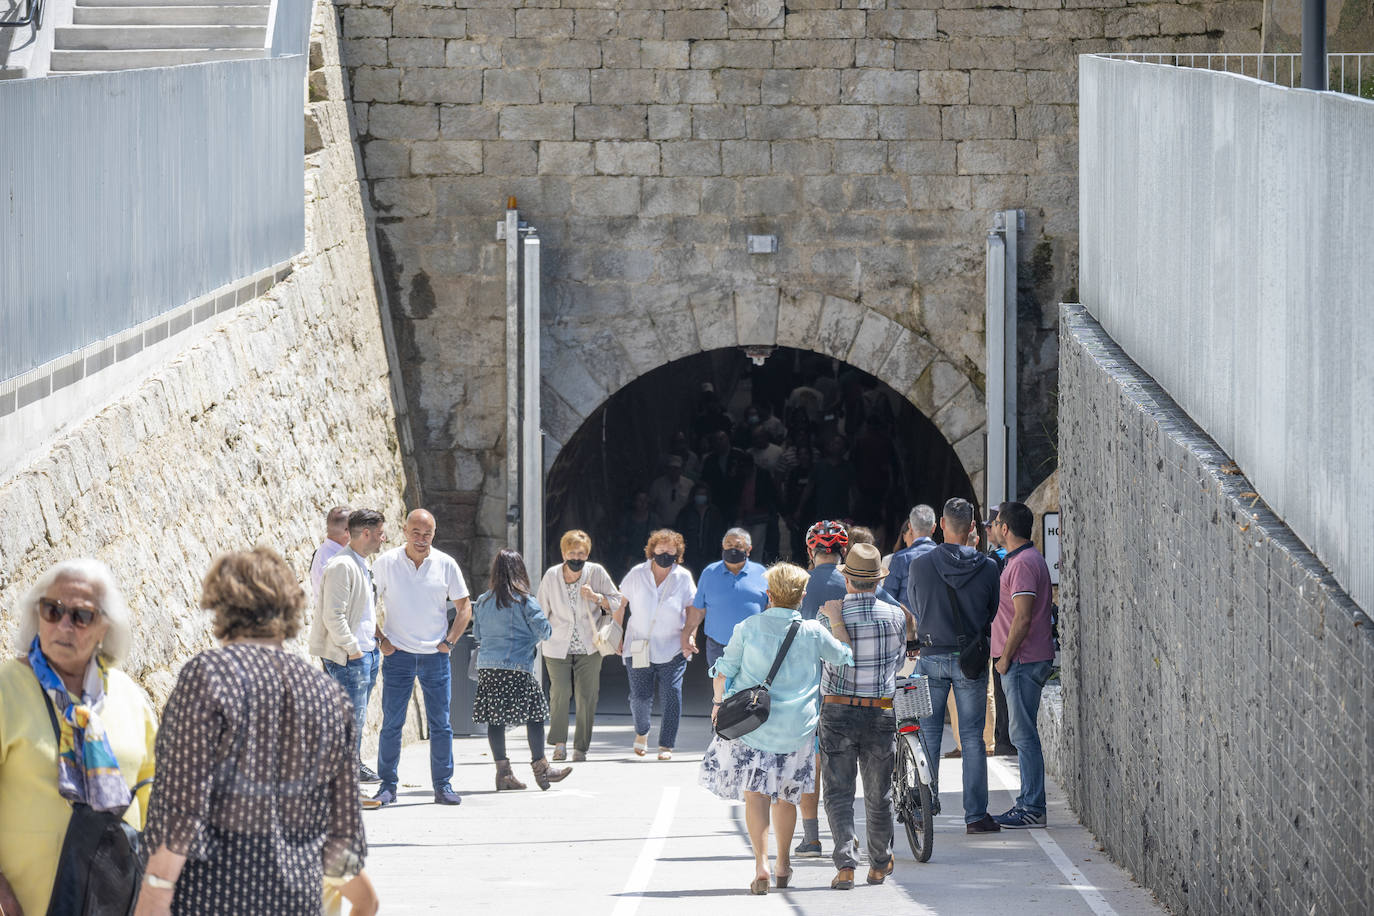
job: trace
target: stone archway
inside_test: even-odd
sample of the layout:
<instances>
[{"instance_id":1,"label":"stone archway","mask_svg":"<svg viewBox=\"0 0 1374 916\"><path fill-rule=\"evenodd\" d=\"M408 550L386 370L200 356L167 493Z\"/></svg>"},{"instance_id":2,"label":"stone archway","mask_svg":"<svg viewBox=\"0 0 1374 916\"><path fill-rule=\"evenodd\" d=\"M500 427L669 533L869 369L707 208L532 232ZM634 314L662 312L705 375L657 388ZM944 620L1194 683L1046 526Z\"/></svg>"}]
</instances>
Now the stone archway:
<instances>
[{"instance_id":1,"label":"stone archway","mask_svg":"<svg viewBox=\"0 0 1374 916\"><path fill-rule=\"evenodd\" d=\"M571 344L548 332L544 337L542 400L546 473L585 420L613 394L647 372L684 357L717 349L751 345L792 347L833 357L867 372L903 396L935 425L959 458L976 494L983 493L985 458L985 413L982 389L927 339L855 300L810 291L793 294L766 286L739 291L706 290L675 308L643 311L631 317L616 317L590 338L583 333Z\"/></svg>"}]
</instances>

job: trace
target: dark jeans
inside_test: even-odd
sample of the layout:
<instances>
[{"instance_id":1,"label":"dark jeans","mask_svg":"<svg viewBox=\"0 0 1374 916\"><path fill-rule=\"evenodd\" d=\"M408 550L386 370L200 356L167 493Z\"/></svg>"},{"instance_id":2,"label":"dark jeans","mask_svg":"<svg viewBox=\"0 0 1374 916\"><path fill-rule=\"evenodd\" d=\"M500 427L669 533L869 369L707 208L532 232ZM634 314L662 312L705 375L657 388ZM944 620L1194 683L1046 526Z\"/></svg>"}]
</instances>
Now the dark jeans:
<instances>
[{"instance_id":1,"label":"dark jeans","mask_svg":"<svg viewBox=\"0 0 1374 916\"><path fill-rule=\"evenodd\" d=\"M527 739L531 754L531 764L545 757L544 748L544 724L542 720L530 720L526 725ZM505 726L498 724L488 724L488 739L494 761L507 760Z\"/></svg>"},{"instance_id":2,"label":"dark jeans","mask_svg":"<svg viewBox=\"0 0 1374 916\"><path fill-rule=\"evenodd\" d=\"M659 734L659 746L671 749L675 746L681 712L681 690L683 677L687 663L686 658L679 654L671 661L664 663L655 663L645 668L635 668L629 658L625 659L630 691L630 704L636 736L648 735L650 728L655 685L662 703L662 718Z\"/></svg>"},{"instance_id":3,"label":"dark jeans","mask_svg":"<svg viewBox=\"0 0 1374 916\"><path fill-rule=\"evenodd\" d=\"M884 869L893 858L893 800L892 779L894 766L896 721L891 709L822 704L820 723L824 803L834 845L832 858L836 868L856 868L859 863L859 849L854 824L854 802L857 777L862 779L864 791L867 849L871 868Z\"/></svg>"},{"instance_id":4,"label":"dark jeans","mask_svg":"<svg viewBox=\"0 0 1374 916\"><path fill-rule=\"evenodd\" d=\"M366 725L366 716L371 693L376 683L380 667L381 653L375 647L371 652L363 653L361 658L348 660L346 665L340 665L328 659L323 659L325 672L345 689L354 707L357 745L360 760L360 748L362 736Z\"/></svg>"},{"instance_id":5,"label":"dark jeans","mask_svg":"<svg viewBox=\"0 0 1374 916\"><path fill-rule=\"evenodd\" d=\"M421 687L429 730L430 760L432 786L436 791L449 789L453 770L453 739L449 717L451 672L449 655L442 653L416 654L397 649L382 660L383 704L383 722L379 741L378 769L383 788L397 789L401 738L414 685L417 677Z\"/></svg>"},{"instance_id":6,"label":"dark jeans","mask_svg":"<svg viewBox=\"0 0 1374 916\"><path fill-rule=\"evenodd\" d=\"M708 671L724 653L727 644L718 642L707 635L706 640L705 654Z\"/></svg>"}]
</instances>

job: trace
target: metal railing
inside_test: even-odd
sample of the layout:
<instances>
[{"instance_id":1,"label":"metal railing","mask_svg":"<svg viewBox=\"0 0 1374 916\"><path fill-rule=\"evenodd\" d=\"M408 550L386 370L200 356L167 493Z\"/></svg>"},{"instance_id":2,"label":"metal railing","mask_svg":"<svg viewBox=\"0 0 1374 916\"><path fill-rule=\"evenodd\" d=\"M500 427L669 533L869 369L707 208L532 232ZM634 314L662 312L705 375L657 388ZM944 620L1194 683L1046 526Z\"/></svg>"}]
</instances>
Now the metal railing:
<instances>
[{"instance_id":1,"label":"metal railing","mask_svg":"<svg viewBox=\"0 0 1374 916\"><path fill-rule=\"evenodd\" d=\"M1298 53L1243 54L1239 53L1161 53L1115 52L1094 55L1113 59L1233 73L1292 88L1302 88L1302 55ZM1374 53L1332 53L1328 55L1328 90L1374 100Z\"/></svg>"},{"instance_id":2,"label":"metal railing","mask_svg":"<svg viewBox=\"0 0 1374 916\"><path fill-rule=\"evenodd\" d=\"M43 0L26 0L27 14L20 19L0 21L0 28L19 28L32 25L35 30L41 28L43 19L44 5Z\"/></svg>"}]
</instances>

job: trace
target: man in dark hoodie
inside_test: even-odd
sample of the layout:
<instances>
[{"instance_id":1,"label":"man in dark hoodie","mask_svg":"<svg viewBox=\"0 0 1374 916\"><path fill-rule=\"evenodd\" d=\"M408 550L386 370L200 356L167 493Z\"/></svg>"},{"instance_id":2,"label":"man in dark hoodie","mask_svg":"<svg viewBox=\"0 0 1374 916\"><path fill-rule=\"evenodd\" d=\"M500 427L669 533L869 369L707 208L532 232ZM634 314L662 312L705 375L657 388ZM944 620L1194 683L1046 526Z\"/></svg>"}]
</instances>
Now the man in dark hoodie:
<instances>
[{"instance_id":1,"label":"man in dark hoodie","mask_svg":"<svg viewBox=\"0 0 1374 916\"><path fill-rule=\"evenodd\" d=\"M923 741L931 759L938 759L942 739L944 712L950 688L954 690L962 747L963 800L967 834L999 832L1000 826L987 812L988 791L986 757L982 734L985 725L987 682L986 670L976 680L965 677L959 666L960 633L972 638L989 627L998 610L999 578L997 563L973 547L964 545L973 522L973 506L966 500L954 497L946 502L941 522L945 542L913 560L907 588L922 648L915 672L929 677L934 713L920 722Z\"/></svg>"}]
</instances>

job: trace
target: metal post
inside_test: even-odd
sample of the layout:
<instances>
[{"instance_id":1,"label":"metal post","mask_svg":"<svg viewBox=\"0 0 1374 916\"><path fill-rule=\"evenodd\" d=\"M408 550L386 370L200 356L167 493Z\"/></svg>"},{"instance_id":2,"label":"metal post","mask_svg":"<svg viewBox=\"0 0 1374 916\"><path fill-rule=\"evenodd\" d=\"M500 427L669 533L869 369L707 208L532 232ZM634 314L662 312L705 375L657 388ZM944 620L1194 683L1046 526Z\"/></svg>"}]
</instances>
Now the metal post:
<instances>
[{"instance_id":1,"label":"metal post","mask_svg":"<svg viewBox=\"0 0 1374 916\"><path fill-rule=\"evenodd\" d=\"M1302 88L1324 91L1328 89L1326 16L1326 0L1304 0L1302 24Z\"/></svg>"},{"instance_id":2,"label":"metal post","mask_svg":"<svg viewBox=\"0 0 1374 916\"><path fill-rule=\"evenodd\" d=\"M507 544L518 544L520 495L519 482L521 441L519 426L520 394L520 337L519 264L520 248L519 215L512 198L505 213L504 239L506 243L506 363L507 381L506 414L506 442Z\"/></svg>"},{"instance_id":3,"label":"metal post","mask_svg":"<svg viewBox=\"0 0 1374 916\"><path fill-rule=\"evenodd\" d=\"M532 576L538 576L543 568L543 521L542 516L543 494L543 454L541 437L540 371L540 265L541 243L534 230L530 229L523 240L524 292L523 333L523 409L521 419L521 547L527 568Z\"/></svg>"},{"instance_id":4,"label":"metal post","mask_svg":"<svg viewBox=\"0 0 1374 916\"><path fill-rule=\"evenodd\" d=\"M1022 214L1020 210L1007 210L1002 212L1005 244L1003 293L1004 297L1003 317L1004 321L1003 351L1004 357L1004 422L1006 429L1006 498L1014 500L1018 498L1017 468L1018 464L1018 444L1017 440L1018 416L1017 392L1019 375L1017 358L1018 282L1018 236Z\"/></svg>"},{"instance_id":5,"label":"metal post","mask_svg":"<svg viewBox=\"0 0 1374 916\"><path fill-rule=\"evenodd\" d=\"M1005 281L1005 244L999 232L993 230L988 233L986 244L986 269L985 288L986 380L985 399L987 415L986 479L985 512L1006 499L1006 442L1004 389L1005 385L1004 335Z\"/></svg>"}]
</instances>

